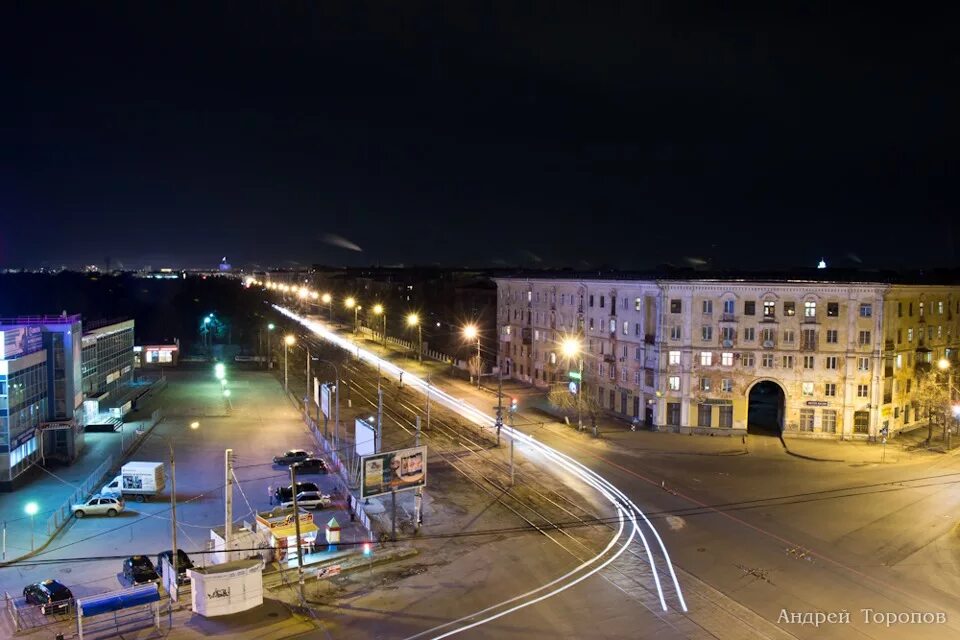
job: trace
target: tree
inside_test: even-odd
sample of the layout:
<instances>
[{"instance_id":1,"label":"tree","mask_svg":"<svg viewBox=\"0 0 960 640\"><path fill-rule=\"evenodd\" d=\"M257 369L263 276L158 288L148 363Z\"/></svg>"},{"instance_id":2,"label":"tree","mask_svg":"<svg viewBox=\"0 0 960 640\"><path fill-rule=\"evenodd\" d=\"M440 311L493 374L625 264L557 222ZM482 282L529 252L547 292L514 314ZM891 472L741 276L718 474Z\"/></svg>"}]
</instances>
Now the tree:
<instances>
[{"instance_id":1,"label":"tree","mask_svg":"<svg viewBox=\"0 0 960 640\"><path fill-rule=\"evenodd\" d=\"M950 398L948 382L940 372L929 372L918 377L916 388L913 395L912 403L917 410L921 410L926 413L928 424L928 445L932 439L933 433L933 421L938 415L945 427L946 417L950 411Z\"/></svg>"},{"instance_id":2,"label":"tree","mask_svg":"<svg viewBox=\"0 0 960 640\"><path fill-rule=\"evenodd\" d=\"M572 416L578 416L578 406L577 395L571 392L565 382L551 386L548 396L548 402L563 413ZM594 395L588 394L586 386L580 386L578 390L582 395L580 407L583 416L588 418L592 428L596 433L596 422L603 409Z\"/></svg>"}]
</instances>

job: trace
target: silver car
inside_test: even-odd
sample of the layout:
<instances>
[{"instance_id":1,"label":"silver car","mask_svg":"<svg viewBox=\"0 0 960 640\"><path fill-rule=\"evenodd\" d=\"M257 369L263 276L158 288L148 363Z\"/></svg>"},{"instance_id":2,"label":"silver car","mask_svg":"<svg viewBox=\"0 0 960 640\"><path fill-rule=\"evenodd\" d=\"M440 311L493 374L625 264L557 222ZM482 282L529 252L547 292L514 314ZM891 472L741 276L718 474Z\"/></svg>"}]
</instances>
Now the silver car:
<instances>
[{"instance_id":1,"label":"silver car","mask_svg":"<svg viewBox=\"0 0 960 640\"><path fill-rule=\"evenodd\" d=\"M331 506L332 500L330 496L316 491L304 491L297 494L297 507L307 509L322 509ZM292 500L282 502L282 506L288 508L294 506Z\"/></svg>"},{"instance_id":2,"label":"silver car","mask_svg":"<svg viewBox=\"0 0 960 640\"><path fill-rule=\"evenodd\" d=\"M88 515L105 515L112 517L123 511L125 507L124 499L120 498L97 495L90 498L83 504L76 504L72 505L73 514L78 518L82 518Z\"/></svg>"}]
</instances>

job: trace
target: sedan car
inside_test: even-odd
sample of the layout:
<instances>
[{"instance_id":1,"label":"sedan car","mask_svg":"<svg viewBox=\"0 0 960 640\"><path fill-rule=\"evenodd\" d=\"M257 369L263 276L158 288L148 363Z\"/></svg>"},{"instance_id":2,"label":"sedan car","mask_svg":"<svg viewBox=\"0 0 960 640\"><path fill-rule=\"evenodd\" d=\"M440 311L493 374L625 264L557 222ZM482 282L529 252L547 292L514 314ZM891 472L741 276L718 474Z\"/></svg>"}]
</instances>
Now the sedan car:
<instances>
[{"instance_id":1,"label":"sedan car","mask_svg":"<svg viewBox=\"0 0 960 640\"><path fill-rule=\"evenodd\" d=\"M159 576L153 564L148 557L141 555L136 555L125 559L123 565L123 574L126 579L135 585L159 581Z\"/></svg>"},{"instance_id":2,"label":"sedan car","mask_svg":"<svg viewBox=\"0 0 960 640\"><path fill-rule=\"evenodd\" d=\"M324 474L328 473L328 469L325 463L322 459L314 457L309 457L300 462L296 463L297 473L315 473Z\"/></svg>"},{"instance_id":3,"label":"sedan car","mask_svg":"<svg viewBox=\"0 0 960 640\"><path fill-rule=\"evenodd\" d=\"M300 462L312 456L312 452L301 449L288 450L284 454L274 457L273 460L274 464L283 465L289 465L298 462Z\"/></svg>"},{"instance_id":4,"label":"sedan car","mask_svg":"<svg viewBox=\"0 0 960 640\"><path fill-rule=\"evenodd\" d=\"M194 566L190 558L182 549L177 549L177 562L178 584L184 584L189 581L186 571ZM160 553L157 557L156 567L158 575L162 577L163 573L163 560L165 557L172 567L173 561L173 555L171 550L167 550Z\"/></svg>"},{"instance_id":5,"label":"sedan car","mask_svg":"<svg viewBox=\"0 0 960 640\"><path fill-rule=\"evenodd\" d=\"M72 505L72 510L76 518L82 518L88 515L105 515L112 517L124 510L125 506L124 500L119 497L112 497L99 495L91 497L85 503Z\"/></svg>"},{"instance_id":6,"label":"sedan car","mask_svg":"<svg viewBox=\"0 0 960 640\"><path fill-rule=\"evenodd\" d=\"M73 595L69 588L55 580L50 579L27 586L23 590L23 594L27 603L40 606L41 613L45 615L52 613L68 611Z\"/></svg>"},{"instance_id":7,"label":"sedan car","mask_svg":"<svg viewBox=\"0 0 960 640\"><path fill-rule=\"evenodd\" d=\"M316 491L303 491L297 494L297 506L307 509L322 509L331 506L332 500L330 496ZM292 497L291 500L280 503L284 507L293 507Z\"/></svg>"},{"instance_id":8,"label":"sedan car","mask_svg":"<svg viewBox=\"0 0 960 640\"><path fill-rule=\"evenodd\" d=\"M294 489L292 485L287 487L278 487L275 492L276 501L281 504L292 500ZM315 492L319 492L319 488L314 482L296 482L296 489L297 493L309 491Z\"/></svg>"}]
</instances>

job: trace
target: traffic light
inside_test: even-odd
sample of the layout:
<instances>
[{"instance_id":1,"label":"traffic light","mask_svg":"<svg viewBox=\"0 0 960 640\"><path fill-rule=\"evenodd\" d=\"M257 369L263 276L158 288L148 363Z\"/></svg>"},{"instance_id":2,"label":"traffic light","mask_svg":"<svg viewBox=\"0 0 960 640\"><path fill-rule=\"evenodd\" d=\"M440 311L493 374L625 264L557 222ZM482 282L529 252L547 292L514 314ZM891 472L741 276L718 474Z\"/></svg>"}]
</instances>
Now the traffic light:
<instances>
[{"instance_id":1,"label":"traffic light","mask_svg":"<svg viewBox=\"0 0 960 640\"><path fill-rule=\"evenodd\" d=\"M368 542L364 542L362 547L363 555L366 556L370 556L372 553L372 548L370 543Z\"/></svg>"},{"instance_id":2,"label":"traffic light","mask_svg":"<svg viewBox=\"0 0 960 640\"><path fill-rule=\"evenodd\" d=\"M510 407L510 411L515 413L518 409L518 400L515 396L511 398Z\"/></svg>"}]
</instances>

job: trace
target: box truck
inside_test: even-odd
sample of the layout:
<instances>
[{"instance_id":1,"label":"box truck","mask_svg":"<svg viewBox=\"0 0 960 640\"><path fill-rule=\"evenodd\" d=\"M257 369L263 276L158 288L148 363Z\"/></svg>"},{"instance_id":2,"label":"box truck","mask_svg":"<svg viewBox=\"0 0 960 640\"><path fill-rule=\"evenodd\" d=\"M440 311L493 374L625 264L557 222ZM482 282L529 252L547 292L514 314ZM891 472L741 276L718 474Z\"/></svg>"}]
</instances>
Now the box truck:
<instances>
[{"instance_id":1,"label":"box truck","mask_svg":"<svg viewBox=\"0 0 960 640\"><path fill-rule=\"evenodd\" d=\"M141 502L162 492L165 487L165 475L163 462L128 462L122 466L120 474L110 481L101 489L100 494L106 496L120 496Z\"/></svg>"}]
</instances>

